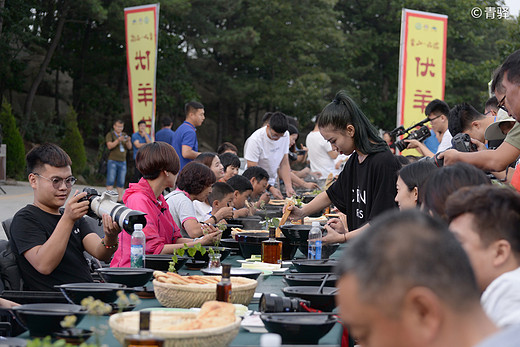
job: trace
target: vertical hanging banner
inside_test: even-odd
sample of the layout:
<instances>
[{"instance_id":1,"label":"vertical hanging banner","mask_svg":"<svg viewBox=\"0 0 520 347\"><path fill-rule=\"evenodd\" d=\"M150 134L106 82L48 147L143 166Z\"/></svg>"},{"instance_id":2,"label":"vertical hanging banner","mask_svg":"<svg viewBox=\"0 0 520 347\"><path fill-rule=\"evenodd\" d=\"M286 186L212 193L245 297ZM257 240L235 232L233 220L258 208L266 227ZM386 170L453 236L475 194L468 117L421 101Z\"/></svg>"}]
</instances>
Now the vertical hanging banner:
<instances>
[{"instance_id":1,"label":"vertical hanging banner","mask_svg":"<svg viewBox=\"0 0 520 347\"><path fill-rule=\"evenodd\" d=\"M444 100L446 60L447 24L448 17L446 15L403 9L402 14L400 49L399 80L397 115L397 126L402 125L406 128L424 119L425 115L424 111L429 102L435 99Z\"/></svg>"},{"instance_id":2,"label":"vertical hanging banner","mask_svg":"<svg viewBox=\"0 0 520 347\"><path fill-rule=\"evenodd\" d=\"M125 8L125 24L128 80L129 94L133 128L134 132L138 131L138 122L145 119L147 128L152 138L154 134L156 95L156 74L157 58L159 11L159 4L147 5Z\"/></svg>"}]
</instances>

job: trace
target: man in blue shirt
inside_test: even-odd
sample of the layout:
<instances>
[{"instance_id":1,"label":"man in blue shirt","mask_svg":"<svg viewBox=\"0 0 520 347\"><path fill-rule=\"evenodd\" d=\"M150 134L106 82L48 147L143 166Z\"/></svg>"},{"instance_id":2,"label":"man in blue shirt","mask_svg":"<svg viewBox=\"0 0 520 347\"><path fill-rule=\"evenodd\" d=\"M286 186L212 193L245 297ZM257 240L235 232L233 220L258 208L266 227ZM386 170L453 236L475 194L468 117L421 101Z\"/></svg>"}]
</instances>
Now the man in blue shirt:
<instances>
[{"instance_id":1,"label":"man in blue shirt","mask_svg":"<svg viewBox=\"0 0 520 347\"><path fill-rule=\"evenodd\" d=\"M148 143L152 142L150 137L146 130L146 121L141 119L138 123L138 132L134 133L131 138L133 150L133 154L134 164L138 150L143 146ZM136 166L134 169L134 175L133 182L138 182L142 176Z\"/></svg>"},{"instance_id":2,"label":"man in blue shirt","mask_svg":"<svg viewBox=\"0 0 520 347\"><path fill-rule=\"evenodd\" d=\"M204 107L201 103L192 101L185 104L185 112L186 118L184 122L176 129L174 137L173 146L179 156L181 168L194 159L200 154L198 151L198 143L196 135L196 127L201 126L205 118L204 111Z\"/></svg>"},{"instance_id":3,"label":"man in blue shirt","mask_svg":"<svg viewBox=\"0 0 520 347\"><path fill-rule=\"evenodd\" d=\"M175 132L171 129L173 123L171 118L167 116L166 116L162 118L161 117L161 122L162 128L158 131L156 132L155 137L155 142L160 141L165 142L173 146L173 140Z\"/></svg>"}]
</instances>

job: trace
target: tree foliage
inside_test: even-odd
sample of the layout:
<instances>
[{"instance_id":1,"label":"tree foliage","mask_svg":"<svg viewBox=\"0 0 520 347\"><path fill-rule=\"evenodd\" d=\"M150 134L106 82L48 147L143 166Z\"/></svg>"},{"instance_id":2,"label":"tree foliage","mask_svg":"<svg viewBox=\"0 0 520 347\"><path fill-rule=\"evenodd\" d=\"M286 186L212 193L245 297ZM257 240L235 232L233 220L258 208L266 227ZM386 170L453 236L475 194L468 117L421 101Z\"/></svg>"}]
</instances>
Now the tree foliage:
<instances>
[{"instance_id":1,"label":"tree foliage","mask_svg":"<svg viewBox=\"0 0 520 347\"><path fill-rule=\"evenodd\" d=\"M65 135L61 142L61 146L70 157L72 162L72 172L76 174L83 174L87 160L86 156L86 152L83 139L78 127L77 114L71 105L65 118Z\"/></svg>"},{"instance_id":2,"label":"tree foliage","mask_svg":"<svg viewBox=\"0 0 520 347\"><path fill-rule=\"evenodd\" d=\"M2 128L3 140L7 147L6 170L7 176L12 178L19 179L24 178L25 164L25 152L23 140L17 127L15 118L12 112L11 105L4 99L2 102L0 113L0 124Z\"/></svg>"},{"instance_id":3,"label":"tree foliage","mask_svg":"<svg viewBox=\"0 0 520 347\"><path fill-rule=\"evenodd\" d=\"M405 8L448 15L448 38L445 100L451 105L468 101L480 110L487 97L487 86L491 73L507 55L519 48L520 29L517 19L499 20L474 19L469 13L472 7L503 6L502 0L437 0L426 2L422 0L304 0L300 1L272 0L163 0L160 5L159 40L157 83L157 118L167 115L175 119L175 126L182 123L184 102L195 99L205 103L208 121L199 131L201 142L215 148L220 141L229 140L241 147L246 137L257 127L264 112L279 110L296 117L303 127L341 89L346 89L374 123L381 128L390 129L395 126L398 82L401 11ZM76 1L8 0L0 11L4 23L0 35L0 96L6 96L21 114L20 102L15 103L14 91L25 95L36 79L59 27L60 20L65 18L62 35L46 69L47 74L38 86L31 120L47 119L57 138L62 135L64 111L59 108L60 103L72 105L78 113L78 126L87 147L98 148L98 133L105 133L117 117L131 124L128 97L124 21L124 8L148 3L140 0L90 0ZM24 140L38 142L41 136L31 130L32 122L19 122L28 128ZM55 109L41 107L44 97L55 99ZM67 12L59 11L65 5Z\"/></svg>"}]
</instances>

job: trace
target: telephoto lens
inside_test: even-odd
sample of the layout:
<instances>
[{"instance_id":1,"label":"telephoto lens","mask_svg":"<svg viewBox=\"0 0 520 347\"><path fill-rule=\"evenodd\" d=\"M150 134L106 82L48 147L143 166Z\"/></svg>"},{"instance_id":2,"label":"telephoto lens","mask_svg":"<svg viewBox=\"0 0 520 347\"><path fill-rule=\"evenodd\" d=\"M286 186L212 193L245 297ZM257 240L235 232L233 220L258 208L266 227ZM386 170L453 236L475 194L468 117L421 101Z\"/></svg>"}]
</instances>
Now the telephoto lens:
<instances>
[{"instance_id":1,"label":"telephoto lens","mask_svg":"<svg viewBox=\"0 0 520 347\"><path fill-rule=\"evenodd\" d=\"M310 303L309 301L297 298L279 297L271 294L265 293L261 297L259 303L259 308L260 312L266 313L289 312L307 312L302 306L303 303L306 307L310 307Z\"/></svg>"}]
</instances>

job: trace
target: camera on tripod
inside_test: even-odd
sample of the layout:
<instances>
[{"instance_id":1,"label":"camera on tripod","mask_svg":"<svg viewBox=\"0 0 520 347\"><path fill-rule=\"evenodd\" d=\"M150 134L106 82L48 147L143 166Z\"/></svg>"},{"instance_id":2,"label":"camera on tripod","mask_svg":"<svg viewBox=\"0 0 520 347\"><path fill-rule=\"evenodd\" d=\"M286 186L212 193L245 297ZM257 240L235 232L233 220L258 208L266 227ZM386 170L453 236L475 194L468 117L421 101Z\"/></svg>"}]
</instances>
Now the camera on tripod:
<instances>
[{"instance_id":1,"label":"camera on tripod","mask_svg":"<svg viewBox=\"0 0 520 347\"><path fill-rule=\"evenodd\" d=\"M405 138L395 142L395 146L400 152L407 148L409 144L404 140L417 140L421 143L423 141L431 135L430 129L426 126L424 124L428 122L430 118L425 118L425 119L417 123L406 129L402 125L396 128L390 132L390 136L395 137L407 134L409 135ZM416 130L411 130L419 126L420 128Z\"/></svg>"},{"instance_id":2,"label":"camera on tripod","mask_svg":"<svg viewBox=\"0 0 520 347\"><path fill-rule=\"evenodd\" d=\"M101 220L104 213L108 214L112 219L115 222L120 226L121 230L125 230L129 234L133 233L135 224L142 224L144 228L146 224L145 213L127 208L124 204L117 203L118 195L115 191L105 191L100 195L95 188L91 188L87 187L82 190L88 194L78 201L89 201L89 210L86 214L93 218Z\"/></svg>"}]
</instances>

